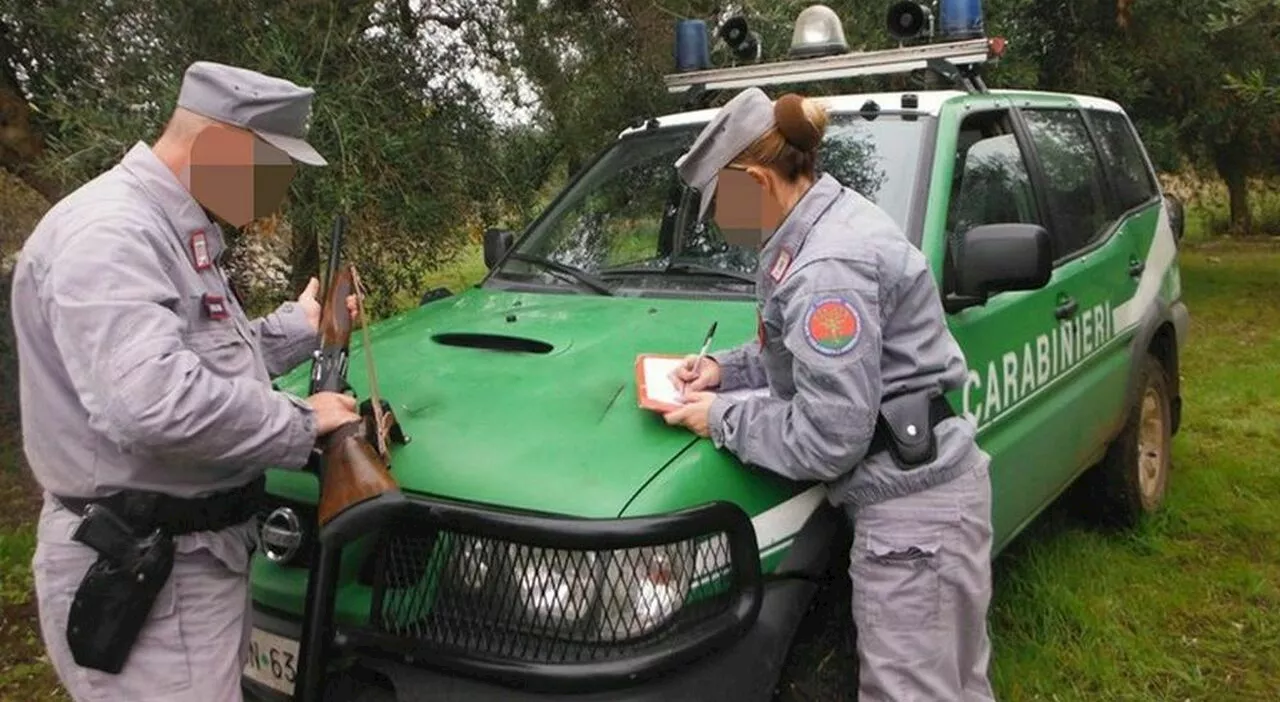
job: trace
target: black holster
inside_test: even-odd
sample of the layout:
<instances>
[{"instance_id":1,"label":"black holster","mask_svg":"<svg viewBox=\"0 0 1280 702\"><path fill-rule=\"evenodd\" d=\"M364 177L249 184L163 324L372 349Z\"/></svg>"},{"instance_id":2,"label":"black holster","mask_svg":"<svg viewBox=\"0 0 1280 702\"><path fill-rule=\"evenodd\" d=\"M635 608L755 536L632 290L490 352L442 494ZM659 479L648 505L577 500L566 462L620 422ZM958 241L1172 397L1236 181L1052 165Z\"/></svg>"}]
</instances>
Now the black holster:
<instances>
[{"instance_id":1,"label":"black holster","mask_svg":"<svg viewBox=\"0 0 1280 702\"><path fill-rule=\"evenodd\" d=\"M955 415L945 397L922 392L904 394L882 400L876 428L868 455L886 449L900 470L907 471L933 461L937 454L937 442L935 426L942 421Z\"/></svg>"},{"instance_id":2,"label":"black holster","mask_svg":"<svg viewBox=\"0 0 1280 702\"><path fill-rule=\"evenodd\" d=\"M122 670L141 630L148 620L158 593L169 578L174 562L174 543L172 535L159 528L139 539L125 521L102 504L88 506L73 538L97 550L99 556L87 571L78 588L70 608L66 634L70 650L78 665L114 674Z\"/></svg>"}]
</instances>

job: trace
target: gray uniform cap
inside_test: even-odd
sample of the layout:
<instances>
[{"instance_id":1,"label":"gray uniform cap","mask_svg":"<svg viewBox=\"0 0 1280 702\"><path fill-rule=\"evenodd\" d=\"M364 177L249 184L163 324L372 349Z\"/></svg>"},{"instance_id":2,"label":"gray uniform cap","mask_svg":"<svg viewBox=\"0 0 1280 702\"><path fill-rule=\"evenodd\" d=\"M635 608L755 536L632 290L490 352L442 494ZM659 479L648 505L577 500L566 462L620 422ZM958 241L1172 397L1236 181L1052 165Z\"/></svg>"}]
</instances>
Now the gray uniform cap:
<instances>
[{"instance_id":1,"label":"gray uniform cap","mask_svg":"<svg viewBox=\"0 0 1280 702\"><path fill-rule=\"evenodd\" d=\"M698 216L699 221L704 217L716 190L719 172L741 154L745 149L775 126L774 104L761 89L753 87L740 92L724 105L709 124L703 129L687 152L678 159L675 165L682 180L691 187L701 191L701 201Z\"/></svg>"},{"instance_id":2,"label":"gray uniform cap","mask_svg":"<svg viewBox=\"0 0 1280 702\"><path fill-rule=\"evenodd\" d=\"M295 160L312 166L324 166L328 163L306 140L313 89L299 86L289 81L246 69L210 62L201 61L192 64L186 71L178 99L178 106L217 121L250 130L268 143L286 152Z\"/></svg>"}]
</instances>

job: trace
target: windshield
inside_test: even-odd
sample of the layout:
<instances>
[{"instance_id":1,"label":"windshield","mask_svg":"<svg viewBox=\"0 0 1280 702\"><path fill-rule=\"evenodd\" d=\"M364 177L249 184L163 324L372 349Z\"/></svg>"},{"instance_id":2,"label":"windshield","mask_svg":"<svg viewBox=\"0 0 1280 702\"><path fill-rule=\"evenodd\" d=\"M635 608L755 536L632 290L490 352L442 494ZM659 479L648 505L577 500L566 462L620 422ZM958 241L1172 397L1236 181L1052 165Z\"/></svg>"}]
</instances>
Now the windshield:
<instances>
[{"instance_id":1,"label":"windshield","mask_svg":"<svg viewBox=\"0 0 1280 702\"><path fill-rule=\"evenodd\" d=\"M695 222L699 193L682 185L673 165L701 130L702 124L658 129L620 139L547 212L493 275L502 281L532 283L588 294L635 295L669 293L684 295L702 293L752 294L754 286L758 251L726 243L714 223L714 206L702 222ZM878 204L905 229L913 201L925 124L923 119L909 120L883 113L870 122L855 114L832 114L822 148L818 167Z\"/></svg>"}]
</instances>

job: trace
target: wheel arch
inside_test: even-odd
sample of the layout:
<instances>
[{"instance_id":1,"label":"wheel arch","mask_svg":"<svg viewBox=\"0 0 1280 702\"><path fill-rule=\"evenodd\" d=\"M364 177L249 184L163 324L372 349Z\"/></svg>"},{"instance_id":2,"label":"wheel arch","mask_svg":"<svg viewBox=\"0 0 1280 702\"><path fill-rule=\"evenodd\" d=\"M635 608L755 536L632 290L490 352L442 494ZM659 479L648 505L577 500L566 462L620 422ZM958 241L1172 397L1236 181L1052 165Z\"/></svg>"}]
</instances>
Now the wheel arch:
<instances>
[{"instance_id":1,"label":"wheel arch","mask_svg":"<svg viewBox=\"0 0 1280 702\"><path fill-rule=\"evenodd\" d=\"M1141 377L1141 358L1147 353L1151 353L1160 363L1165 372L1170 388L1171 416L1171 433L1176 434L1180 425L1181 405L1179 370L1179 351L1178 336L1172 310L1169 304L1158 298L1144 316L1131 343L1132 362L1126 387L1124 408L1132 407L1140 390L1139 384Z\"/></svg>"}]
</instances>

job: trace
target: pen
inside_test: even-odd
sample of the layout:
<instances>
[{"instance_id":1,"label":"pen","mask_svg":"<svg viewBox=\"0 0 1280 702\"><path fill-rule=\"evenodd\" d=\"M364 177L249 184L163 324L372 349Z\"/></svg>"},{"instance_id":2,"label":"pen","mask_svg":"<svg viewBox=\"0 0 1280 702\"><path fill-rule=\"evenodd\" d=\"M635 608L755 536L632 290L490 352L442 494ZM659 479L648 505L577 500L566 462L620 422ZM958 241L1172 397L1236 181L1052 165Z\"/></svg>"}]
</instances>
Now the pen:
<instances>
[{"instance_id":1,"label":"pen","mask_svg":"<svg viewBox=\"0 0 1280 702\"><path fill-rule=\"evenodd\" d=\"M702 360L706 355L716 330L718 322L713 322L707 333L706 337L694 365L694 370L696 374L699 371Z\"/></svg>"}]
</instances>

